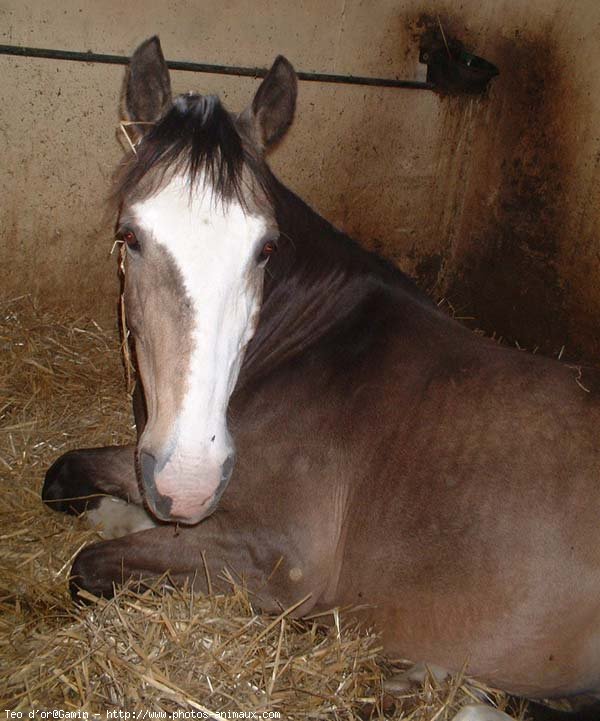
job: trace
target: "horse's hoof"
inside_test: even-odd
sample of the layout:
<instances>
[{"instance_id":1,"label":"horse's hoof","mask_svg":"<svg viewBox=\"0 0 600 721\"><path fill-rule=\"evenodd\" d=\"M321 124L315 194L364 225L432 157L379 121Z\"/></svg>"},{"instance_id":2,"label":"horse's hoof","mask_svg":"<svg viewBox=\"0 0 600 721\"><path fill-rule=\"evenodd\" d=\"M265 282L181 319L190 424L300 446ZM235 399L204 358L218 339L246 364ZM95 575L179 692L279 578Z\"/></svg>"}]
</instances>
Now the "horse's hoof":
<instances>
[{"instance_id":1,"label":"horse's hoof","mask_svg":"<svg viewBox=\"0 0 600 721\"><path fill-rule=\"evenodd\" d=\"M88 479L76 451L71 451L58 458L48 470L46 474L42 491L42 500L52 509L60 512L77 515L97 506L102 494L98 494Z\"/></svg>"},{"instance_id":2,"label":"horse's hoof","mask_svg":"<svg viewBox=\"0 0 600 721\"><path fill-rule=\"evenodd\" d=\"M69 591L74 602L81 604L88 604L92 602L87 593L99 598L110 598L114 596L114 585L112 579L108 582L102 572L102 556L97 551L98 544L93 544L82 549L76 556L72 566L69 578ZM79 591L86 591L87 595L81 595Z\"/></svg>"}]
</instances>

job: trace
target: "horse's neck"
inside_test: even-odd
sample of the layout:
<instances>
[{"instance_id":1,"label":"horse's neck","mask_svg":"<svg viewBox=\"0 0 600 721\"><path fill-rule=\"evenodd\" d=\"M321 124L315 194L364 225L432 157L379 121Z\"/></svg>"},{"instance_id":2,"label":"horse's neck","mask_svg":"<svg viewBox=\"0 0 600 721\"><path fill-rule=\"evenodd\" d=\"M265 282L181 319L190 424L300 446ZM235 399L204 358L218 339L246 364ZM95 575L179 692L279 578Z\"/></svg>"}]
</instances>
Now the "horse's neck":
<instances>
[{"instance_id":1,"label":"horse's neck","mask_svg":"<svg viewBox=\"0 0 600 721\"><path fill-rule=\"evenodd\" d=\"M261 318L254 337L248 348L240 380L242 384L269 371L304 352L330 333L376 290L390 289L390 298L399 294L420 302L431 302L416 289L413 283L389 262L364 250L354 241L336 229L287 188L274 179L277 220L282 237L280 253L272 259L266 269L265 290Z\"/></svg>"},{"instance_id":2,"label":"horse's neck","mask_svg":"<svg viewBox=\"0 0 600 721\"><path fill-rule=\"evenodd\" d=\"M315 211L289 189L273 177L273 182L275 190L278 225L285 239L298 246L298 256L307 258L315 265L320 264L334 266L338 270L342 269L350 276L367 276L404 293L418 303L431 306L432 300L418 288L413 281L389 260L365 249L350 237L340 231Z\"/></svg>"}]
</instances>

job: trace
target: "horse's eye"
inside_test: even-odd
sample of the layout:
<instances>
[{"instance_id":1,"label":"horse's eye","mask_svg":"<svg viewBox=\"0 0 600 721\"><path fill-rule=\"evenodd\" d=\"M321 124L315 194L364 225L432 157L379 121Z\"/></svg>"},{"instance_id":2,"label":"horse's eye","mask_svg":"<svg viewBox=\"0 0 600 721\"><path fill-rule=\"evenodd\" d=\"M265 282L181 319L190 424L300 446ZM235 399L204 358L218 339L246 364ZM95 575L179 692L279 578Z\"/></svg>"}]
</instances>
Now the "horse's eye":
<instances>
[{"instance_id":1,"label":"horse's eye","mask_svg":"<svg viewBox=\"0 0 600 721\"><path fill-rule=\"evenodd\" d=\"M119 237L130 249L135 250L139 250L139 243L134 232L127 229L120 233Z\"/></svg>"},{"instance_id":2,"label":"horse's eye","mask_svg":"<svg viewBox=\"0 0 600 721\"><path fill-rule=\"evenodd\" d=\"M261 251L259 257L259 262L265 262L277 249L277 244L275 240L269 240L264 243Z\"/></svg>"}]
</instances>

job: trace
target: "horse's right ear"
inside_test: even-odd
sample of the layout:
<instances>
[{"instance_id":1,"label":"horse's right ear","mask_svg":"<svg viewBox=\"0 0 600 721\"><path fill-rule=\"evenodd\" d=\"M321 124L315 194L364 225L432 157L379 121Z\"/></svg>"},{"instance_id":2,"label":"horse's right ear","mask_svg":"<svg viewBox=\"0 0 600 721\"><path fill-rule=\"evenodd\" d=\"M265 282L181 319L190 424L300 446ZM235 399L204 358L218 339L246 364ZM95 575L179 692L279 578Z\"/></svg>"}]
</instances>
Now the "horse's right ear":
<instances>
[{"instance_id":1,"label":"horse's right ear","mask_svg":"<svg viewBox=\"0 0 600 721\"><path fill-rule=\"evenodd\" d=\"M130 121L139 121L138 125L133 126L138 137L142 135L150 129L152 124L162 116L165 110L171 103L171 88L168 68L164 58L158 36L153 36L141 44L135 51L131 58L127 80L125 98L125 108Z\"/></svg>"},{"instance_id":2,"label":"horse's right ear","mask_svg":"<svg viewBox=\"0 0 600 721\"><path fill-rule=\"evenodd\" d=\"M252 124L255 137L263 148L267 148L282 138L292 123L295 111L297 94L297 77L292 65L286 58L280 55L276 59L258 89L250 107L244 112L245 117Z\"/></svg>"}]
</instances>

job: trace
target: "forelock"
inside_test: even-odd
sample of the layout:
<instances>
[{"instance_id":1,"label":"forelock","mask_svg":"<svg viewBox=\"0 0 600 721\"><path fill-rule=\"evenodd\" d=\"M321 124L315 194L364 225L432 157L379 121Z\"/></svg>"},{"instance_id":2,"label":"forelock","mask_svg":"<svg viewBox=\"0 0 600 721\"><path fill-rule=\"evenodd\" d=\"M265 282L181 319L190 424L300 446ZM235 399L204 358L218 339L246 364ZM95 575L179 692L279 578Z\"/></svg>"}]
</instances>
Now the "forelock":
<instances>
[{"instance_id":1,"label":"forelock","mask_svg":"<svg viewBox=\"0 0 600 721\"><path fill-rule=\"evenodd\" d=\"M234 118L223 106L216 96L187 94L178 96L169 110L146 134L136 148L136 154L121 165L116 176L112 200L120 208L126 200L130 202L157 192L174 173L184 175L192 191L200 184L210 189L216 199L224 201L236 200L244 207L270 196L270 175L257 149L252 142L241 133Z\"/></svg>"}]
</instances>

